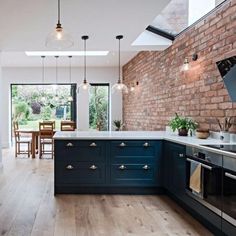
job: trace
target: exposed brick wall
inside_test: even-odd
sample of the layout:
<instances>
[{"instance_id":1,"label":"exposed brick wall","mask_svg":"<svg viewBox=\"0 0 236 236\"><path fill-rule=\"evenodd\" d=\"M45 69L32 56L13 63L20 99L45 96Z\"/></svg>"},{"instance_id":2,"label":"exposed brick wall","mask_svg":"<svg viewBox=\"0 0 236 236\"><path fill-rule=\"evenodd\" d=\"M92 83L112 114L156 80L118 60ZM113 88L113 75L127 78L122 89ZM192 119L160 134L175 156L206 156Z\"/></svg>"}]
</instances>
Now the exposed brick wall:
<instances>
[{"instance_id":1,"label":"exposed brick wall","mask_svg":"<svg viewBox=\"0 0 236 236\"><path fill-rule=\"evenodd\" d=\"M236 0L232 0L224 4L221 8L204 20L196 25L191 29L181 35L176 39L171 47L162 52L141 52L123 67L123 74L124 82L129 86L139 80L139 89L123 97L123 117L127 130L163 130L173 116L177 112L181 115L191 117L197 121L202 128L209 128L216 131L218 127L215 120L218 118L222 119L226 116L236 116L236 103L231 102L215 63L217 61L231 56L236 55ZM196 52L199 54L199 60L190 62L191 69L186 72L181 72L181 68L185 57L189 57ZM232 128L235 132L235 127Z\"/></svg>"}]
</instances>

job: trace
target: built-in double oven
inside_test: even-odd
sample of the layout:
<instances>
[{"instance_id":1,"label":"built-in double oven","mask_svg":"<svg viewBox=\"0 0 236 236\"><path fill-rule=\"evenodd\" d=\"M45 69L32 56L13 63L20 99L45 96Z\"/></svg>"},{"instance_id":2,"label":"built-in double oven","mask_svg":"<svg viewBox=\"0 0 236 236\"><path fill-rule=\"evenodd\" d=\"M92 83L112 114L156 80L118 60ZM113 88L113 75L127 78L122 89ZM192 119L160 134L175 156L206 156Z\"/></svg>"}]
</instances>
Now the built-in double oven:
<instances>
[{"instance_id":1,"label":"built-in double oven","mask_svg":"<svg viewBox=\"0 0 236 236\"><path fill-rule=\"evenodd\" d=\"M225 156L223 158L223 188L222 195L223 199L222 210L222 217L230 223L235 226L236 226L236 158Z\"/></svg>"},{"instance_id":2,"label":"built-in double oven","mask_svg":"<svg viewBox=\"0 0 236 236\"><path fill-rule=\"evenodd\" d=\"M219 215L228 222L234 226L236 226L236 158L227 156L209 151L199 148L187 147L186 152L186 190L187 194L214 212Z\"/></svg>"}]
</instances>

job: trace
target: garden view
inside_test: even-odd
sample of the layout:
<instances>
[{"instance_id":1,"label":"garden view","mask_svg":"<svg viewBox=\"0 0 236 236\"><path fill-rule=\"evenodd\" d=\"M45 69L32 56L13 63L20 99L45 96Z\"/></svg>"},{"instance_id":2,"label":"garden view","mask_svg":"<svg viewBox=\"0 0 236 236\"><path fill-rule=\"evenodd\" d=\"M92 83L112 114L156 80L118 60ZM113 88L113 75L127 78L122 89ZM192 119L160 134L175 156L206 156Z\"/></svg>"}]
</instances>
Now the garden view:
<instances>
[{"instance_id":1,"label":"garden view","mask_svg":"<svg viewBox=\"0 0 236 236\"><path fill-rule=\"evenodd\" d=\"M39 121L54 120L56 121L56 129L60 129L60 120L73 120L71 109L71 104L74 103L68 100L71 95L71 85L12 85L11 89L12 95L12 120L18 121L20 128L38 128ZM89 96L89 126L91 130L108 130L109 99L109 85L92 85L90 89Z\"/></svg>"}]
</instances>

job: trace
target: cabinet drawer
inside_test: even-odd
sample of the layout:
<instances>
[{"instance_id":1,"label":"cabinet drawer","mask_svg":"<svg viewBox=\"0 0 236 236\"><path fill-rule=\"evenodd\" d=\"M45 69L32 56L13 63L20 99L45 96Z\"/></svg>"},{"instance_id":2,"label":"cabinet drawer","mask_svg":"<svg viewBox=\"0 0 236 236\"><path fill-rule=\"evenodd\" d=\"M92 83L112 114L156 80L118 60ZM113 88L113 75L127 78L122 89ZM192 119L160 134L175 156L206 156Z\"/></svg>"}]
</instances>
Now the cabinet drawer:
<instances>
[{"instance_id":1,"label":"cabinet drawer","mask_svg":"<svg viewBox=\"0 0 236 236\"><path fill-rule=\"evenodd\" d=\"M126 185L136 185L134 186L141 185L152 185L156 183L157 177L157 171L156 167L152 164L113 164L111 167L111 183L113 184Z\"/></svg>"},{"instance_id":2,"label":"cabinet drawer","mask_svg":"<svg viewBox=\"0 0 236 236\"><path fill-rule=\"evenodd\" d=\"M66 164L56 165L56 177L55 175L56 183L57 185L64 184L101 184L105 183L105 164L91 163L81 163L69 164L70 163Z\"/></svg>"},{"instance_id":3,"label":"cabinet drawer","mask_svg":"<svg viewBox=\"0 0 236 236\"><path fill-rule=\"evenodd\" d=\"M69 140L67 141L56 141L55 150L55 155L57 159L57 161L62 162L60 161L66 162L70 161L89 162L101 162L105 161L105 144L104 142L94 141L79 141Z\"/></svg>"},{"instance_id":4,"label":"cabinet drawer","mask_svg":"<svg viewBox=\"0 0 236 236\"><path fill-rule=\"evenodd\" d=\"M124 160L127 164L129 162L142 163L145 159L145 162L149 160L152 161L158 155L158 151L162 148L157 146L161 144L154 141L112 141L111 144L111 154L112 162L114 163L119 162L117 163L124 162Z\"/></svg>"}]
</instances>

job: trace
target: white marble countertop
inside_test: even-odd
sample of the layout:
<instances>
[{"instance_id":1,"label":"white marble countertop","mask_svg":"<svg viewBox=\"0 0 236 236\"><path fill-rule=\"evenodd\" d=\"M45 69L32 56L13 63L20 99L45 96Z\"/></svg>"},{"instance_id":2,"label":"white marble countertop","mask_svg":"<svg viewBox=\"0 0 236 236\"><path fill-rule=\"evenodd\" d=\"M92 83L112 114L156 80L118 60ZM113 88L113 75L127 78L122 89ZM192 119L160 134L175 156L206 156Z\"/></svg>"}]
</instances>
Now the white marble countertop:
<instances>
[{"instance_id":1,"label":"white marble countertop","mask_svg":"<svg viewBox=\"0 0 236 236\"><path fill-rule=\"evenodd\" d=\"M194 136L193 137L187 136L188 137L179 136L176 134L164 131L118 131L120 132L114 131L102 131L98 132L94 131L58 131L54 136L54 140L165 140L181 144L195 147L199 147L201 145L236 145L236 142L227 143L223 143L218 139L209 138L207 139L199 139ZM220 154L226 154L231 156L236 157L236 153L230 153L222 150L218 150L206 147L201 147L202 149L213 151Z\"/></svg>"}]
</instances>

